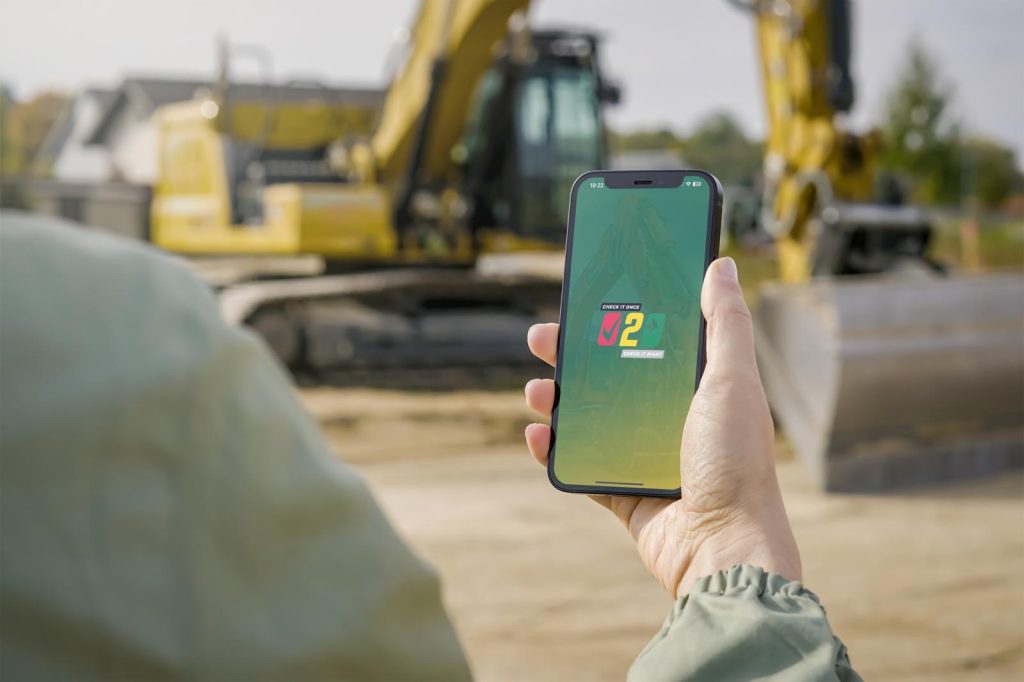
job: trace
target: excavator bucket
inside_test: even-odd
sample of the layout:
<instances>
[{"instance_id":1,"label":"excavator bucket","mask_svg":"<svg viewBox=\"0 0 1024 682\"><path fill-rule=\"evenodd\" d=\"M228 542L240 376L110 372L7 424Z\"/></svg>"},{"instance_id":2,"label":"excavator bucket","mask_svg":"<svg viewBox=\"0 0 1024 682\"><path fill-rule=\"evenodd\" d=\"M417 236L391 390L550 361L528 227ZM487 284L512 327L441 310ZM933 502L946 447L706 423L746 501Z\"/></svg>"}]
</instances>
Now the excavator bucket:
<instances>
[{"instance_id":1,"label":"excavator bucket","mask_svg":"<svg viewBox=\"0 0 1024 682\"><path fill-rule=\"evenodd\" d=\"M763 289L755 316L759 368L775 417L820 486L828 491L870 491L981 474L1024 465L1024 274L994 274L981 276L923 276L911 279L896 276L824 279L801 285L770 284Z\"/></svg>"}]
</instances>

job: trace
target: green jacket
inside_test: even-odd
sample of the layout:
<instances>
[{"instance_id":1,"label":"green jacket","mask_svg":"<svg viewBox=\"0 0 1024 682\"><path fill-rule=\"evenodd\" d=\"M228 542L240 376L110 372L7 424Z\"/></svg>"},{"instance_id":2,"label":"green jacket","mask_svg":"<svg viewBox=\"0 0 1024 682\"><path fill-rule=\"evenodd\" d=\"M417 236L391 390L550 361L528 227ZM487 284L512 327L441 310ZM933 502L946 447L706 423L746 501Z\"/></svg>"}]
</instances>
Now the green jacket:
<instances>
[{"instance_id":1,"label":"green jacket","mask_svg":"<svg viewBox=\"0 0 1024 682\"><path fill-rule=\"evenodd\" d=\"M54 220L4 213L0 225L0 679L113 680L463 680L471 674L441 603L437 576L400 541L358 475L332 456L317 426L297 402L288 378L252 333L223 325L209 290L169 258L145 247ZM737 567L702 580L691 594L677 603L664 627L633 664L630 680L857 679L816 598L802 587L752 567Z\"/></svg>"}]
</instances>

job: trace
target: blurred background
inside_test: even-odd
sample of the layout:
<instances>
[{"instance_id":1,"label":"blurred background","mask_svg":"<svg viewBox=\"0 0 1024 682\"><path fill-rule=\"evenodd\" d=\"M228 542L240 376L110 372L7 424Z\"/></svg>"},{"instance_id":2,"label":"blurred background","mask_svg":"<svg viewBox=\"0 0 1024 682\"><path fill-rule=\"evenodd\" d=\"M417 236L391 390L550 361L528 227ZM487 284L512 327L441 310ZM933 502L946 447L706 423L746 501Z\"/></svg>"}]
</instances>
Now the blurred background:
<instances>
[{"instance_id":1,"label":"blurred background","mask_svg":"<svg viewBox=\"0 0 1024 682\"><path fill-rule=\"evenodd\" d=\"M805 562L805 581L823 600L858 669L869 679L988 680L1024 675L1024 265L1024 5L1013 0L791 0L622 3L609 0L416 0L265 2L0 0L0 203L3 209L44 213L153 244L181 259L217 292L225 319L254 328L290 369L302 399L323 426L338 455L364 474L405 538L439 569L456 627L480 679L618 679L660 623L670 603L638 564L628 537L602 508L552 490L520 440L530 416L521 401L522 380L551 373L529 357L523 338L530 323L557 320L568 193L574 177L591 168L705 168L722 179L727 197L722 252L734 257L755 316L760 367L776 420L779 474Z\"/></svg>"}]
</instances>

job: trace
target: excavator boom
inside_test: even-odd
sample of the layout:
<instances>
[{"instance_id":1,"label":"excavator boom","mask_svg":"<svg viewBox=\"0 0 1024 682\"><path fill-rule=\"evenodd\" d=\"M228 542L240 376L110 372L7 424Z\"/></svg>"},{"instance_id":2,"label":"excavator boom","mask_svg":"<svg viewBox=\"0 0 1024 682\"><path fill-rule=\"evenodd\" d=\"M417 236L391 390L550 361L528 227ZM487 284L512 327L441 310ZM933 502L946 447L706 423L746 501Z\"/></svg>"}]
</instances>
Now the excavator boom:
<instances>
[{"instance_id":1,"label":"excavator boom","mask_svg":"<svg viewBox=\"0 0 1024 682\"><path fill-rule=\"evenodd\" d=\"M423 0L411 33L408 54L390 84L381 113L380 123L372 138L371 145L381 183L396 183L404 180L410 166L416 167L414 172L436 179L445 178L450 172L452 161L450 153L463 132L475 86L491 66L496 45L507 35L509 21L514 13L527 11L531 0Z\"/></svg>"}]
</instances>

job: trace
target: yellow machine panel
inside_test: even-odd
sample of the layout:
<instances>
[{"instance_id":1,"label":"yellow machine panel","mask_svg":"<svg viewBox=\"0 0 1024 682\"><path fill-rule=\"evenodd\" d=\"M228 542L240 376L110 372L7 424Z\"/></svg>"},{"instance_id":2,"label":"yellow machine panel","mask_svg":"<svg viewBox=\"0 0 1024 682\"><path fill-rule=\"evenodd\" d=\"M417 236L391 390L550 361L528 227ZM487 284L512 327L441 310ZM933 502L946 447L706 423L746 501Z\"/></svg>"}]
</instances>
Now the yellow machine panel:
<instances>
[{"instance_id":1,"label":"yellow machine panel","mask_svg":"<svg viewBox=\"0 0 1024 682\"><path fill-rule=\"evenodd\" d=\"M228 225L230 221L228 195L229 191L224 172L221 140L210 118L204 115L200 101L164 106L157 119L159 146L159 170L151 208L151 229L153 242L169 250L193 251L190 247L194 235L201 235Z\"/></svg>"},{"instance_id":2,"label":"yellow machine panel","mask_svg":"<svg viewBox=\"0 0 1024 682\"><path fill-rule=\"evenodd\" d=\"M266 103L250 102L232 103L229 108L228 120L223 124L233 138L255 142L268 149L291 148L309 148L325 145L346 135L367 134L372 130L375 112L365 107L339 105L313 100L305 103L292 103L270 107Z\"/></svg>"},{"instance_id":3,"label":"yellow machine panel","mask_svg":"<svg viewBox=\"0 0 1024 682\"><path fill-rule=\"evenodd\" d=\"M350 107L333 107L316 103L282 106L270 110L264 105L238 103L230 107L230 135L219 130L223 113L215 102L207 99L164 107L158 116L160 171L154 194L151 220L153 241L165 249L187 254L316 254L326 257L370 261L397 260L396 236L391 224L391 193L385 186L311 182L273 184L263 188L257 197L264 213L259 221L241 222L232 219L232 192L240 191L242 178L229 179L231 145L258 143L259 150L320 148L363 121ZM284 160L284 164L310 162Z\"/></svg>"},{"instance_id":4,"label":"yellow machine panel","mask_svg":"<svg viewBox=\"0 0 1024 682\"><path fill-rule=\"evenodd\" d=\"M268 187L264 194L266 209L266 230L281 234L288 234L291 238L290 246L295 253L314 253L337 258L376 260L394 260L398 253L396 236L390 220L391 202L390 193L381 186L367 185L307 185L285 184Z\"/></svg>"}]
</instances>

